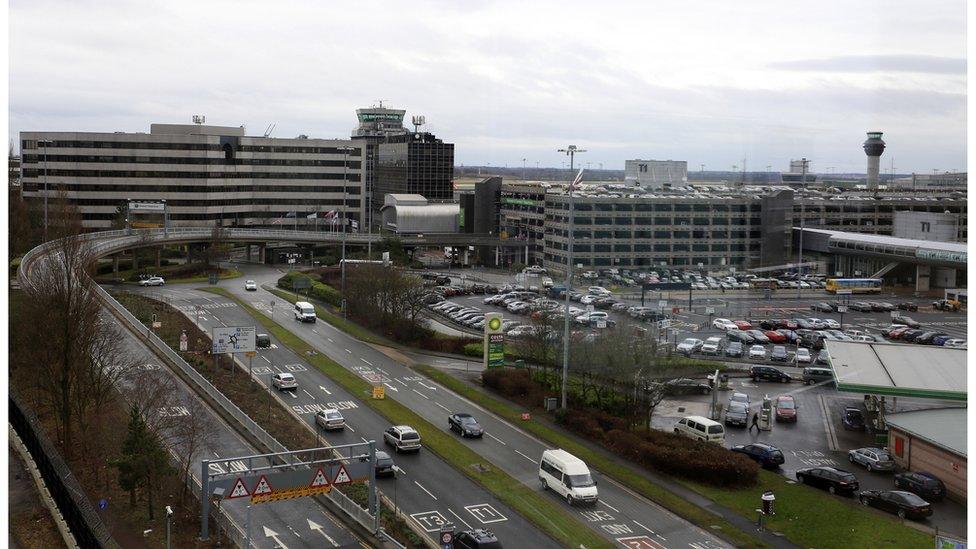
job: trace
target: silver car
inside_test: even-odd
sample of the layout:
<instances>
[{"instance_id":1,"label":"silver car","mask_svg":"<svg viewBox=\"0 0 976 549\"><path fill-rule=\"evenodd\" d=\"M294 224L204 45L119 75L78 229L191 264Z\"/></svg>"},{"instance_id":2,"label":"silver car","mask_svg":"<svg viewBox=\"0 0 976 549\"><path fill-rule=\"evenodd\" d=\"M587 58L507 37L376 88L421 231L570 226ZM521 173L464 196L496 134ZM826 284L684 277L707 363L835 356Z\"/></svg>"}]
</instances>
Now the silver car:
<instances>
[{"instance_id":1,"label":"silver car","mask_svg":"<svg viewBox=\"0 0 976 549\"><path fill-rule=\"evenodd\" d=\"M344 418L337 409L329 408L318 412L315 417L316 423L325 430L343 430L345 426Z\"/></svg>"},{"instance_id":2,"label":"silver car","mask_svg":"<svg viewBox=\"0 0 976 549\"><path fill-rule=\"evenodd\" d=\"M853 449L849 451L849 460L853 463L858 463L866 467L867 471L893 471L896 466L890 455L886 450L879 448L867 447L863 448Z\"/></svg>"}]
</instances>

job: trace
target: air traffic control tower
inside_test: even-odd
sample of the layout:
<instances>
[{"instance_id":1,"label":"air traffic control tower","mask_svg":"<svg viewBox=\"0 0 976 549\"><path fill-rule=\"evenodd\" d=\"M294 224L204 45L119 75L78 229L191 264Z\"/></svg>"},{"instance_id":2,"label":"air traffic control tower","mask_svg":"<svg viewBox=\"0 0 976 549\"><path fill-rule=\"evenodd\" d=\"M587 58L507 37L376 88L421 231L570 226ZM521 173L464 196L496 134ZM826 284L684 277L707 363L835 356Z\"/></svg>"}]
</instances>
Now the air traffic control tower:
<instances>
[{"instance_id":1,"label":"air traffic control tower","mask_svg":"<svg viewBox=\"0 0 976 549\"><path fill-rule=\"evenodd\" d=\"M863 148L868 158L867 167L867 185L869 189L874 190L878 188L879 182L879 175L880 157L883 153L885 149L885 143L881 138L883 132L867 132L868 139L863 144Z\"/></svg>"}]
</instances>

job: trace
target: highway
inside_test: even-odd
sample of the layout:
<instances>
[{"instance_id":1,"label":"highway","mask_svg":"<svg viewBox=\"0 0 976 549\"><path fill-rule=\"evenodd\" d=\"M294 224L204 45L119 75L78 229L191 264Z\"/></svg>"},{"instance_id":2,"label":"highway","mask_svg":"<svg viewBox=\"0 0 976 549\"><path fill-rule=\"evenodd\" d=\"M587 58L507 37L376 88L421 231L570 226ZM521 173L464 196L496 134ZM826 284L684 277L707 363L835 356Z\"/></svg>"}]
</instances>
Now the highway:
<instances>
[{"instance_id":1,"label":"highway","mask_svg":"<svg viewBox=\"0 0 976 549\"><path fill-rule=\"evenodd\" d=\"M262 453L253 447L209 408L140 341L120 325L125 349L137 364L136 371L123 377L120 388L127 400L141 401L145 405L147 376L161 376L172 379L175 391L172 400L156 401L160 406L151 405L146 414L185 415L194 411L204 416L203 420L211 429L192 457L191 472L199 488L200 463L204 459L214 460ZM251 546L257 548L368 547L332 514L310 497L253 506L251 510ZM221 522L221 529L231 528L235 530L233 538L244 540L246 535L247 497L235 500L224 500L223 507L232 523ZM182 455L186 449L177 444L169 450L174 457ZM217 465L220 472L245 464L231 463L226 467ZM211 520L211 538L216 539L216 526ZM104 312L114 323L121 324L114 317ZM222 533L223 538L226 543L227 533ZM191 402L199 403L199 407L193 406Z\"/></svg>"},{"instance_id":2,"label":"highway","mask_svg":"<svg viewBox=\"0 0 976 549\"><path fill-rule=\"evenodd\" d=\"M444 524L452 523L459 529L487 528L496 533L502 542L519 540L519 547L559 547L557 543L473 481L427 450L422 450L417 454L396 454L382 444L382 433L391 424L379 414L360 403L367 395L352 395L272 337L272 348L259 350L252 364L253 375L265 382L276 372L292 372L298 380L300 390L293 392L271 391L273 397L315 429L314 413L326 407L337 407L346 419L345 431L320 432L323 442L330 444L343 444L368 440L379 441L378 448L390 453L399 469L395 478L378 479L379 489L387 496L424 531L432 535ZM222 296L196 291L187 286L167 286L163 288L138 289L140 293L168 301L193 321L197 321L196 308L200 306L199 327L209 332L212 326L249 326L258 324L246 311ZM418 383L412 374L385 373L354 353L351 347L341 362L356 365L360 372L371 372L388 377L391 395L407 392ZM242 296L260 309L269 310L271 297L278 301L274 316L284 324L291 314L291 306L282 306L281 299L263 292L264 301L258 301L254 291ZM336 333L324 322L305 325L313 335L328 329L331 337ZM242 280L221 284L225 288L242 285ZM446 424L446 415L437 420Z\"/></svg>"},{"instance_id":3,"label":"highway","mask_svg":"<svg viewBox=\"0 0 976 549\"><path fill-rule=\"evenodd\" d=\"M363 343L323 322L303 324L294 322L290 304L259 287L264 283L272 287L282 272L267 266L238 265L245 273L245 277L258 281L259 291L244 291L241 278L221 285L258 309L270 311L270 301L276 301L275 319L285 327L346 368L371 382L382 382L387 388L388 395L407 406L433 424L448 432L447 418L450 413L465 411L472 413L487 430L484 439L458 439L492 463L534 490L542 491L538 478L538 460L546 445L520 429L448 390L417 375L404 365L368 344ZM650 547L689 547L698 548L727 547L726 543L711 534L636 494L612 479L594 471L600 489L600 502L594 507L572 507L579 519L608 540L625 544L631 539ZM191 302L205 296L220 313L219 321L231 325L251 325L255 323L242 308L230 306L229 301L210 294L168 287L164 290ZM330 381L318 371L301 371L296 374L302 387L311 390ZM301 390L290 403L296 411L307 409L308 404L322 404L321 398ZM550 491L548 495L559 505L568 505ZM497 523L492 528L500 533Z\"/></svg>"}]
</instances>

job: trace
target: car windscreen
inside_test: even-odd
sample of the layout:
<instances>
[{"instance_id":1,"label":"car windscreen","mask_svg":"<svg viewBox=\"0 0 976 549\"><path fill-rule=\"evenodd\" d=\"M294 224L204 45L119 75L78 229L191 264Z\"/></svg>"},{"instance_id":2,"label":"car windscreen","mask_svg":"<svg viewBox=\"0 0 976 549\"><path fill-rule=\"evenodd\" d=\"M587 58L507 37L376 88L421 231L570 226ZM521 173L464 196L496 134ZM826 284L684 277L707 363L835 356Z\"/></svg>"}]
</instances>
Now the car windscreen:
<instances>
[{"instance_id":1,"label":"car windscreen","mask_svg":"<svg viewBox=\"0 0 976 549\"><path fill-rule=\"evenodd\" d=\"M459 422L465 425L473 425L471 426L477 425L477 424L476 420L472 417L470 416L466 416L468 417L461 417L459 418Z\"/></svg>"},{"instance_id":2,"label":"car windscreen","mask_svg":"<svg viewBox=\"0 0 976 549\"><path fill-rule=\"evenodd\" d=\"M419 434L414 432L407 432L402 435L402 440L419 440L420 438Z\"/></svg>"},{"instance_id":3,"label":"car windscreen","mask_svg":"<svg viewBox=\"0 0 976 549\"><path fill-rule=\"evenodd\" d=\"M795 403L791 400L781 400L777 403L777 407L783 409L791 409L795 408Z\"/></svg>"},{"instance_id":4,"label":"car windscreen","mask_svg":"<svg viewBox=\"0 0 976 549\"><path fill-rule=\"evenodd\" d=\"M591 476L587 473L588 474L571 475L567 475L570 485L574 487L587 487L595 485L595 484Z\"/></svg>"},{"instance_id":5,"label":"car windscreen","mask_svg":"<svg viewBox=\"0 0 976 549\"><path fill-rule=\"evenodd\" d=\"M712 425L708 427L708 433L711 434L720 434L724 432L724 428L720 425Z\"/></svg>"}]
</instances>

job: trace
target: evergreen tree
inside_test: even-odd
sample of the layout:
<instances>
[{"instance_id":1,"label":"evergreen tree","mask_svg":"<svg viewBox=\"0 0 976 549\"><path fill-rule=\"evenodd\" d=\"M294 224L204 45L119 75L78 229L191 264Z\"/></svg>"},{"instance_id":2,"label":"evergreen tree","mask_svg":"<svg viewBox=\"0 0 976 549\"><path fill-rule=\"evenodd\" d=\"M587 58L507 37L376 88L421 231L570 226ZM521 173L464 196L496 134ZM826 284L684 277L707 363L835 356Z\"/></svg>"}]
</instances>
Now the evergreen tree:
<instances>
[{"instance_id":1,"label":"evergreen tree","mask_svg":"<svg viewBox=\"0 0 976 549\"><path fill-rule=\"evenodd\" d=\"M149 520L153 520L153 494L159 486L161 478L170 472L171 468L168 456L157 435L149 430L138 406L131 407L126 437L122 445L122 456L113 464L119 471L119 486L130 493L130 505L134 507L136 503L136 492L142 488L146 493Z\"/></svg>"}]
</instances>

